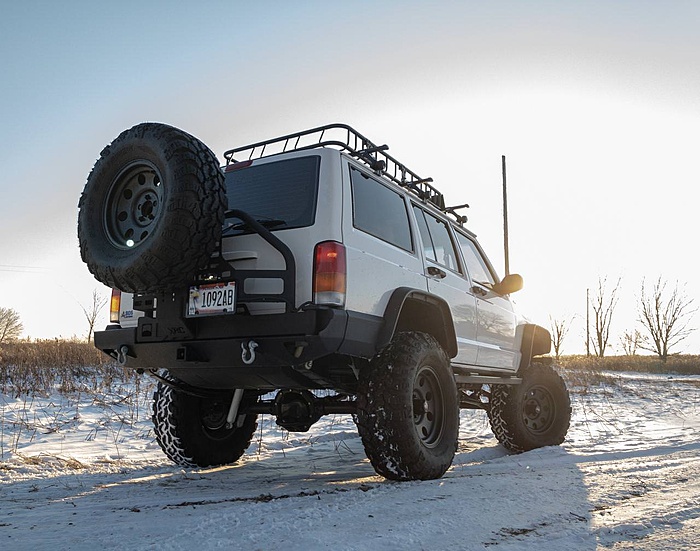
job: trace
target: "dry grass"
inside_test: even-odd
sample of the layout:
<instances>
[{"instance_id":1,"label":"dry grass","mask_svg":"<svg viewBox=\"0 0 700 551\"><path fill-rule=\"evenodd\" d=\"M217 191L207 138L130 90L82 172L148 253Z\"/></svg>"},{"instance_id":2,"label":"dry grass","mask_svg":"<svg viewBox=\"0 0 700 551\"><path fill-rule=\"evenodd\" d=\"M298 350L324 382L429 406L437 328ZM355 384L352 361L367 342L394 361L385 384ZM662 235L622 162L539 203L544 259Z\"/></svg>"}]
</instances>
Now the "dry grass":
<instances>
[{"instance_id":1,"label":"dry grass","mask_svg":"<svg viewBox=\"0 0 700 551\"><path fill-rule=\"evenodd\" d=\"M600 358L575 355L573 356L561 356L559 363L565 368L571 370L582 370L595 372L606 371L620 371L685 375L700 375L700 356L692 355L678 355L670 356L665 363L655 356L615 356Z\"/></svg>"},{"instance_id":2,"label":"dry grass","mask_svg":"<svg viewBox=\"0 0 700 551\"><path fill-rule=\"evenodd\" d=\"M20 450L26 443L30 443L40 434L61 432L81 421L81 407L95 407L104 414L93 430L95 435L100 431L106 431L112 437L118 455L122 428L134 425L148 410L146 405L152 389L152 383L144 385L134 370L126 370L90 344L76 340L13 341L0 347L0 461L10 454L21 458ZM78 469L78 462L64 466Z\"/></svg>"},{"instance_id":3,"label":"dry grass","mask_svg":"<svg viewBox=\"0 0 700 551\"><path fill-rule=\"evenodd\" d=\"M3 393L19 395L37 393L46 395L54 389L65 392L88 389L93 390L109 388L113 382L125 382L135 377L134 371L126 371L92 345L78 340L55 340L20 341L3 344L0 348L0 389Z\"/></svg>"},{"instance_id":4,"label":"dry grass","mask_svg":"<svg viewBox=\"0 0 700 551\"><path fill-rule=\"evenodd\" d=\"M562 373L572 391L581 394L587 394L591 388L608 385L612 383L620 387L624 386L624 382L619 377L615 377L614 373L629 372L677 375L700 375L700 356L681 355L669 357L665 363L655 356L616 356L600 358L580 356L562 356L558 362L563 368Z\"/></svg>"}]
</instances>

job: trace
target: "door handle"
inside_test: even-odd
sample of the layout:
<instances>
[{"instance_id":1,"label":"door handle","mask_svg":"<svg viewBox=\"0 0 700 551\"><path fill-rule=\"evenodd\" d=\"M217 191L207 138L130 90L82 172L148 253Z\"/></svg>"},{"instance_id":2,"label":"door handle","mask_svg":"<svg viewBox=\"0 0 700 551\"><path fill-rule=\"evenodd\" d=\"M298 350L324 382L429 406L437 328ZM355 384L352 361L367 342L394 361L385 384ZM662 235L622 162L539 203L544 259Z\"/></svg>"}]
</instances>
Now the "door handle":
<instances>
[{"instance_id":1,"label":"door handle","mask_svg":"<svg viewBox=\"0 0 700 551\"><path fill-rule=\"evenodd\" d=\"M439 268L433 266L429 266L427 269L427 273L431 276L436 277L441 279L446 277L446 272Z\"/></svg>"},{"instance_id":2,"label":"door handle","mask_svg":"<svg viewBox=\"0 0 700 551\"><path fill-rule=\"evenodd\" d=\"M475 295L485 296L489 293L486 290L479 286L474 285L471 289L472 293L476 294Z\"/></svg>"}]
</instances>

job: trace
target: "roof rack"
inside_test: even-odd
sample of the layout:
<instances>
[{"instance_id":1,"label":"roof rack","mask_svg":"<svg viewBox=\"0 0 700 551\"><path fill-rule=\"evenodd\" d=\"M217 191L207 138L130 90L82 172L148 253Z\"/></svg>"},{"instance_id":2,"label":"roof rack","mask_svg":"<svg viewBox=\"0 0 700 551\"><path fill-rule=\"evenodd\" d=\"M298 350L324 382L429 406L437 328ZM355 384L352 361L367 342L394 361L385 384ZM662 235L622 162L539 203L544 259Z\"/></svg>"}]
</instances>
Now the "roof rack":
<instances>
[{"instance_id":1,"label":"roof rack","mask_svg":"<svg viewBox=\"0 0 700 551\"><path fill-rule=\"evenodd\" d=\"M466 222L466 217L458 215L453 211L459 207L445 208L444 195L431 185L432 178L422 178L387 153L388 145L377 145L348 125L335 123L228 150L224 154L227 165L241 161L258 159L267 156L296 151L327 147L332 147L347 151L349 155L364 163L376 173L385 177L411 192L422 200L429 202L445 213L454 215L461 226Z\"/></svg>"}]
</instances>

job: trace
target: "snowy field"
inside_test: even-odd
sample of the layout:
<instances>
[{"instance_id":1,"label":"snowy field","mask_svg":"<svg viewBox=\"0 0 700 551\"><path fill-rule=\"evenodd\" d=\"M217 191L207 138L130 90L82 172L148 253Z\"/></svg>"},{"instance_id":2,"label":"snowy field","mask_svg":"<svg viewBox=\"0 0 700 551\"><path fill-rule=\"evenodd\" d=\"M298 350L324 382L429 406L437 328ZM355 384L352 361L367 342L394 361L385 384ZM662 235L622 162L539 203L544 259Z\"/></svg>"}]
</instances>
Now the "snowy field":
<instances>
[{"instance_id":1,"label":"snowy field","mask_svg":"<svg viewBox=\"0 0 700 551\"><path fill-rule=\"evenodd\" d=\"M259 418L259 435L238 465L220 468L184 469L168 463L155 442L150 422L148 389L142 389L138 402L128 386L103 395L90 392L37 398L0 395L1 420L0 501L0 550L76 549L417 550L592 550L597 549L700 550L700 378L611 373L603 383L573 389L574 419L565 445L510 456L493 438L484 412L462 411L460 447L449 472L438 481L403 483L389 482L373 474L350 416L326 417L305 434L289 433L277 427L269 416Z\"/></svg>"}]
</instances>

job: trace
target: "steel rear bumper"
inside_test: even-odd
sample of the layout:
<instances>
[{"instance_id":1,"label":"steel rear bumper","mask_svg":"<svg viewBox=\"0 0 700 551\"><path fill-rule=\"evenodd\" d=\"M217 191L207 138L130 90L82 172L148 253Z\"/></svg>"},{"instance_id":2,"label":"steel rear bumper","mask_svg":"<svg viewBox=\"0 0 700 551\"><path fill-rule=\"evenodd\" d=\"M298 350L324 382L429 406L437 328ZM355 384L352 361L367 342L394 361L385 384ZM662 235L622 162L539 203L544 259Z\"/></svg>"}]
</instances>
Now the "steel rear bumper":
<instances>
[{"instance_id":1,"label":"steel rear bumper","mask_svg":"<svg viewBox=\"0 0 700 551\"><path fill-rule=\"evenodd\" d=\"M371 357L377 352L375 344L383 322L382 318L343 310L319 309L292 313L251 316L230 316L195 319L175 319L163 321L151 318L139 318L138 327L124 328L113 326L95 333L95 346L130 369L149 369L187 367L247 369L302 366L317 359L336 353L362 357Z\"/></svg>"}]
</instances>

